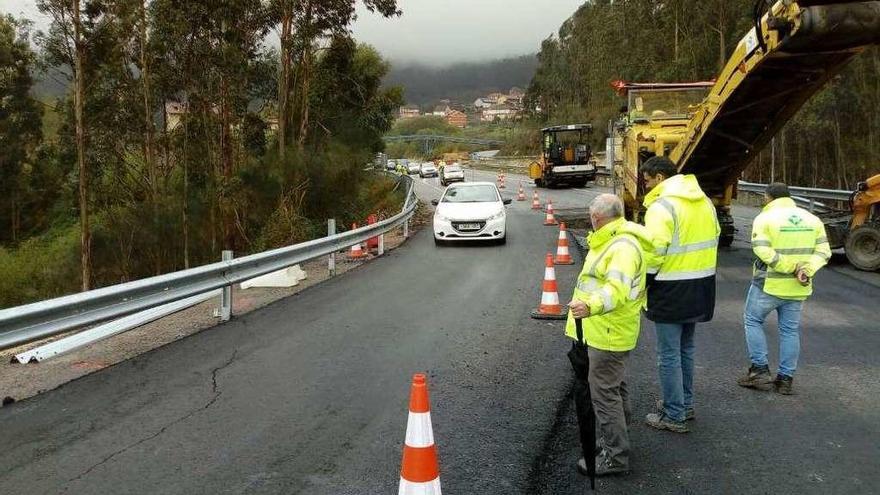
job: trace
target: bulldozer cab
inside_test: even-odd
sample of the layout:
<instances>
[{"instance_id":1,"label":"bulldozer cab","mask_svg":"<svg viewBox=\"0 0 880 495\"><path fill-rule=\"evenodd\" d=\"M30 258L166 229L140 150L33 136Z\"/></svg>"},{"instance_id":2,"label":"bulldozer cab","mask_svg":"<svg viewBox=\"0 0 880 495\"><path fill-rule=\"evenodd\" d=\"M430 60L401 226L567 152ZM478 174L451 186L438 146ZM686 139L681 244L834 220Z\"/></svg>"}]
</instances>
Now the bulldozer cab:
<instances>
[{"instance_id":1,"label":"bulldozer cab","mask_svg":"<svg viewBox=\"0 0 880 495\"><path fill-rule=\"evenodd\" d=\"M681 120L688 121L706 97L709 91L709 86L696 87L688 85L683 87L669 87L661 89L648 88L642 89L629 89L628 94L628 113L627 117L630 124L636 123L644 124L659 120Z\"/></svg>"},{"instance_id":2,"label":"bulldozer cab","mask_svg":"<svg viewBox=\"0 0 880 495\"><path fill-rule=\"evenodd\" d=\"M575 124L573 125L555 126L542 129L542 149L545 162L550 166L569 165L583 165L588 163L591 155L589 141L592 131L592 124Z\"/></svg>"}]
</instances>

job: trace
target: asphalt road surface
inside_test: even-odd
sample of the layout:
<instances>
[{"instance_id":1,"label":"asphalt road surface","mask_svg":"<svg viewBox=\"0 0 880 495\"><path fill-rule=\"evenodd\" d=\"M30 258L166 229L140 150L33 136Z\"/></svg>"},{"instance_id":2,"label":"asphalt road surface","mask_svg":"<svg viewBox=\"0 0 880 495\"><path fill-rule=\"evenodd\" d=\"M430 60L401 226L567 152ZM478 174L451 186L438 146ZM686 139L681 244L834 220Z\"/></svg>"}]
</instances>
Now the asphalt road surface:
<instances>
[{"instance_id":1,"label":"asphalt road surface","mask_svg":"<svg viewBox=\"0 0 880 495\"><path fill-rule=\"evenodd\" d=\"M288 299L20 403L0 409L0 493L233 493L384 494L396 492L411 374L427 371L445 494L584 493L584 480L572 470L578 453L570 395L572 381L561 323L532 321L527 313L539 303L544 253L555 248L557 229L541 226L542 214L528 209L530 202L514 202L510 209L508 245L434 247L428 228L391 254ZM736 387L733 382L747 364L741 326L742 304L748 280L749 253L740 242L722 255L716 321L697 330L697 418L686 436L650 431L638 422L632 426L633 474L599 482L601 493L877 493L880 432L879 339L873 311L880 298L880 288L835 268L819 274L816 295L805 309L802 359L792 398L756 393ZM647 324L631 361L630 378L636 418L649 413L657 393L653 330ZM540 190L562 208L581 208L602 189ZM579 267L558 267L561 298L567 299ZM417 192L425 200L440 196L436 179L417 180ZM476 180L492 180L495 174L476 171ZM514 195L518 184L509 179L507 194Z\"/></svg>"},{"instance_id":2,"label":"asphalt road surface","mask_svg":"<svg viewBox=\"0 0 880 495\"><path fill-rule=\"evenodd\" d=\"M247 493L374 494L396 492L406 423L409 388L413 372L428 371L435 433L441 459L442 483L447 493L523 493L529 485L532 466L553 426L553 419L571 384L559 327L529 319L529 310L539 305L544 254L555 247L557 229L541 226L542 214L529 210L528 202L515 202L509 211L510 234L507 246L435 247L428 229L385 257L266 308L71 383L58 389L0 410L0 493ZM418 182L418 193L425 199L440 197L436 179ZM562 292L570 292L576 268L560 269Z\"/></svg>"}]
</instances>

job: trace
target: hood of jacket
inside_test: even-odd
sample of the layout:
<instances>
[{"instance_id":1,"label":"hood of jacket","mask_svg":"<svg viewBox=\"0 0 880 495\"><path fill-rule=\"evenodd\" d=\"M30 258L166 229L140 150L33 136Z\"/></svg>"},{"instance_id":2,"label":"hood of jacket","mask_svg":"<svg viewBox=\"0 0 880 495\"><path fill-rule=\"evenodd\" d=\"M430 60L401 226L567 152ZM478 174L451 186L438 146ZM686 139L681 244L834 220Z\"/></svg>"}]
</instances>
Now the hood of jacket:
<instances>
[{"instance_id":1,"label":"hood of jacket","mask_svg":"<svg viewBox=\"0 0 880 495\"><path fill-rule=\"evenodd\" d=\"M654 250L651 233L645 226L620 218L605 225L598 230L588 234L587 241L591 250L599 249L617 235L625 234L632 235L638 241L646 256L652 255Z\"/></svg>"},{"instance_id":2,"label":"hood of jacket","mask_svg":"<svg viewBox=\"0 0 880 495\"><path fill-rule=\"evenodd\" d=\"M662 197L676 197L690 201L701 201L705 200L705 194L700 187L698 182L695 176L691 174L684 175L678 174L663 181L647 194L643 203L647 207Z\"/></svg>"}]
</instances>

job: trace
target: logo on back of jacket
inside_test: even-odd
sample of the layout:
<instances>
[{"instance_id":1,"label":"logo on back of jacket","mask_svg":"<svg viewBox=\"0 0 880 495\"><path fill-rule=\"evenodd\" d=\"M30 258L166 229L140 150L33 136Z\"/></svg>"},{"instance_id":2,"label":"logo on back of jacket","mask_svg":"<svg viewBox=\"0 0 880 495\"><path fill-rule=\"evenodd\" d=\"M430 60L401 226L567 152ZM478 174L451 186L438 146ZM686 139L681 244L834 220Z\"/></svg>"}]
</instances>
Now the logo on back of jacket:
<instances>
[{"instance_id":1,"label":"logo on back of jacket","mask_svg":"<svg viewBox=\"0 0 880 495\"><path fill-rule=\"evenodd\" d=\"M779 229L782 231L786 231L790 232L795 231L807 231L812 230L809 225L805 225L802 217L797 214L792 214L787 219L789 225L783 226Z\"/></svg>"}]
</instances>

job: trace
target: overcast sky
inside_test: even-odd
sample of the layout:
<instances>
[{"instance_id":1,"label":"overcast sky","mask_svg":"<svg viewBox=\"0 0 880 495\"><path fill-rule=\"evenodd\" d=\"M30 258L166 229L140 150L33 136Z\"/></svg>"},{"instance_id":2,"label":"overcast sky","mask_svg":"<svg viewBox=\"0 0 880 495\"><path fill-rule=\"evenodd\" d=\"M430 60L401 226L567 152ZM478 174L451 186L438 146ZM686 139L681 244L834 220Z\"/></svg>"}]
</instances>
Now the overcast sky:
<instances>
[{"instance_id":1,"label":"overcast sky","mask_svg":"<svg viewBox=\"0 0 880 495\"><path fill-rule=\"evenodd\" d=\"M356 39L375 45L386 57L398 62L417 61L433 64L443 64L459 61L472 61L537 52L543 39L557 31L562 22L573 13L584 0L397 0L404 16L388 20L369 13L359 6L359 18L353 28ZM33 20L37 29L44 29L47 21L41 17L34 5L34 0L0 0L0 10L17 16L22 15Z\"/></svg>"}]
</instances>

